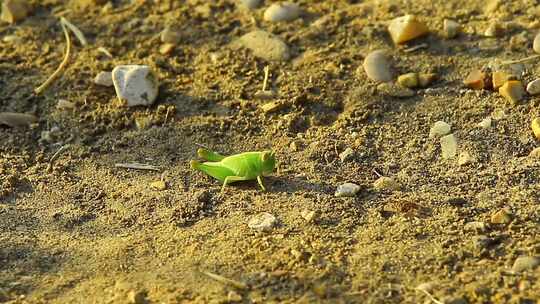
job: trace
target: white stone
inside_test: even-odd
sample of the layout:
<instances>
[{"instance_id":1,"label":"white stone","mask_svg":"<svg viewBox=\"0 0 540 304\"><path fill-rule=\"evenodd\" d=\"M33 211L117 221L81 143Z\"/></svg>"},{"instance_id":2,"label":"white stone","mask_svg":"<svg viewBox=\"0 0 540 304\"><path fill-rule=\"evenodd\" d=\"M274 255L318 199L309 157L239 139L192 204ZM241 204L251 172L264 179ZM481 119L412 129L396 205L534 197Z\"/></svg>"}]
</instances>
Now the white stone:
<instances>
[{"instance_id":1,"label":"white stone","mask_svg":"<svg viewBox=\"0 0 540 304\"><path fill-rule=\"evenodd\" d=\"M249 220L248 225L249 228L260 231L268 231L270 230L276 225L277 221L276 217L271 214L266 212L262 212L254 216Z\"/></svg>"},{"instance_id":2,"label":"white stone","mask_svg":"<svg viewBox=\"0 0 540 304\"><path fill-rule=\"evenodd\" d=\"M434 123L434 124L431 128L429 133L429 137L431 138L440 137L449 134L451 130L451 125L443 121L438 121Z\"/></svg>"},{"instance_id":3,"label":"white stone","mask_svg":"<svg viewBox=\"0 0 540 304\"><path fill-rule=\"evenodd\" d=\"M456 37L459 33L461 29L461 28L460 24L455 21L448 19L444 19L443 23L443 27L445 35L448 39L451 39Z\"/></svg>"},{"instance_id":4,"label":"white stone","mask_svg":"<svg viewBox=\"0 0 540 304\"><path fill-rule=\"evenodd\" d=\"M535 95L540 94L540 78L534 80L529 83L528 84L526 89L529 94L531 95Z\"/></svg>"},{"instance_id":5,"label":"white stone","mask_svg":"<svg viewBox=\"0 0 540 304\"><path fill-rule=\"evenodd\" d=\"M457 152L457 140L453 133L445 136L441 137L440 142L441 146L442 158L445 159L449 159L454 158Z\"/></svg>"},{"instance_id":6,"label":"white stone","mask_svg":"<svg viewBox=\"0 0 540 304\"><path fill-rule=\"evenodd\" d=\"M270 61L282 61L290 59L290 53L289 48L282 39L268 32L260 30L256 30L242 36L239 40L239 45L249 49L252 51L254 56Z\"/></svg>"},{"instance_id":7,"label":"white stone","mask_svg":"<svg viewBox=\"0 0 540 304\"><path fill-rule=\"evenodd\" d=\"M368 77L372 80L378 82L388 82L393 80L392 70L390 60L388 55L386 51L382 50L376 50L369 53L365 58L362 67ZM360 66L356 73L359 74L360 71Z\"/></svg>"},{"instance_id":8,"label":"white stone","mask_svg":"<svg viewBox=\"0 0 540 304\"><path fill-rule=\"evenodd\" d=\"M272 22L291 21L297 19L300 15L300 11L301 13L300 7L296 4L289 2L283 2L279 3L275 3L266 9L263 16L264 20Z\"/></svg>"},{"instance_id":9,"label":"white stone","mask_svg":"<svg viewBox=\"0 0 540 304\"><path fill-rule=\"evenodd\" d=\"M475 160L475 159L468 151L464 151L459 154L458 161L458 165L463 166L474 162Z\"/></svg>"},{"instance_id":10,"label":"white stone","mask_svg":"<svg viewBox=\"0 0 540 304\"><path fill-rule=\"evenodd\" d=\"M335 193L336 198L337 197L352 197L356 195L360 190L362 188L358 185L353 183L346 183L339 186L338 187Z\"/></svg>"},{"instance_id":11,"label":"white stone","mask_svg":"<svg viewBox=\"0 0 540 304\"><path fill-rule=\"evenodd\" d=\"M540 53L540 33L538 33L535 37L533 43L533 49L536 53Z\"/></svg>"},{"instance_id":12,"label":"white stone","mask_svg":"<svg viewBox=\"0 0 540 304\"><path fill-rule=\"evenodd\" d=\"M492 122L492 118L490 117L488 117L484 119L477 125L481 128L486 129L487 129L491 128Z\"/></svg>"},{"instance_id":13,"label":"white stone","mask_svg":"<svg viewBox=\"0 0 540 304\"><path fill-rule=\"evenodd\" d=\"M110 87L114 85L113 83L112 74L111 72L101 71L103 72L98 73L94 79L94 83L98 85Z\"/></svg>"},{"instance_id":14,"label":"white stone","mask_svg":"<svg viewBox=\"0 0 540 304\"><path fill-rule=\"evenodd\" d=\"M118 97L121 101L126 102L126 105L130 107L141 105L147 106L152 104L155 100L157 98L159 85L157 77L148 65L122 65L114 68L112 72L113 83Z\"/></svg>"}]
</instances>

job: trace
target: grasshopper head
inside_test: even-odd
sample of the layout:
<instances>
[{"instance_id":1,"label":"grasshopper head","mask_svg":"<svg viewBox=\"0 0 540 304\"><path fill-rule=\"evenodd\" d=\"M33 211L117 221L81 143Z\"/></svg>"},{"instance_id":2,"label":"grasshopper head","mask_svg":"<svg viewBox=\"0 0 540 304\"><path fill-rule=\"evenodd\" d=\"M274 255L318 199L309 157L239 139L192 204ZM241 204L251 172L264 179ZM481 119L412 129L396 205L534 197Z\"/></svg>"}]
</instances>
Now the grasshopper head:
<instances>
[{"instance_id":1,"label":"grasshopper head","mask_svg":"<svg viewBox=\"0 0 540 304\"><path fill-rule=\"evenodd\" d=\"M261 153L262 170L264 175L272 173L275 167L276 163L275 155L273 151L265 151Z\"/></svg>"}]
</instances>

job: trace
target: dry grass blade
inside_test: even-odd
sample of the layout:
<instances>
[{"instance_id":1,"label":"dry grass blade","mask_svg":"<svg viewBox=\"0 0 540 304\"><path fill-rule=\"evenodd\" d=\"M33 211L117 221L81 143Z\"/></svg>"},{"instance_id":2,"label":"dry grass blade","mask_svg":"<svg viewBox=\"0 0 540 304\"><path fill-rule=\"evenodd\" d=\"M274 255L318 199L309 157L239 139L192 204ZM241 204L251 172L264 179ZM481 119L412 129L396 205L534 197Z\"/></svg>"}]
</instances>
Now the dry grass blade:
<instances>
[{"instance_id":1,"label":"dry grass blade","mask_svg":"<svg viewBox=\"0 0 540 304\"><path fill-rule=\"evenodd\" d=\"M215 274L208 272L202 272L202 273L211 278L219 282L242 290L247 289L247 285L241 282L223 277L223 276Z\"/></svg>"},{"instance_id":2,"label":"dry grass blade","mask_svg":"<svg viewBox=\"0 0 540 304\"><path fill-rule=\"evenodd\" d=\"M87 46L88 44L87 40L84 35L80 29L65 18L63 17L60 18L62 24L63 24L69 28L74 34L80 42L82 46Z\"/></svg>"},{"instance_id":3,"label":"dry grass blade","mask_svg":"<svg viewBox=\"0 0 540 304\"><path fill-rule=\"evenodd\" d=\"M533 55L521 59L513 60L502 62L503 65L513 64L526 62L529 61L539 58L540 58L540 55Z\"/></svg>"},{"instance_id":4,"label":"dry grass blade","mask_svg":"<svg viewBox=\"0 0 540 304\"><path fill-rule=\"evenodd\" d=\"M425 290L420 288L416 288L414 289L422 292L427 295L429 299L433 302L437 304L444 304L444 303L436 299L435 297Z\"/></svg>"},{"instance_id":5,"label":"dry grass blade","mask_svg":"<svg viewBox=\"0 0 540 304\"><path fill-rule=\"evenodd\" d=\"M54 73L51 75L49 77L42 85L35 89L35 93L39 95L40 94L61 74L67 65L70 56L71 50L71 40L67 29L65 25L61 21L61 25L66 39L66 50L65 55L63 60Z\"/></svg>"},{"instance_id":6,"label":"dry grass blade","mask_svg":"<svg viewBox=\"0 0 540 304\"><path fill-rule=\"evenodd\" d=\"M160 171L160 169L158 167L151 165L136 163L119 163L115 164L116 169L117 168L136 169L141 170L145 170Z\"/></svg>"}]
</instances>

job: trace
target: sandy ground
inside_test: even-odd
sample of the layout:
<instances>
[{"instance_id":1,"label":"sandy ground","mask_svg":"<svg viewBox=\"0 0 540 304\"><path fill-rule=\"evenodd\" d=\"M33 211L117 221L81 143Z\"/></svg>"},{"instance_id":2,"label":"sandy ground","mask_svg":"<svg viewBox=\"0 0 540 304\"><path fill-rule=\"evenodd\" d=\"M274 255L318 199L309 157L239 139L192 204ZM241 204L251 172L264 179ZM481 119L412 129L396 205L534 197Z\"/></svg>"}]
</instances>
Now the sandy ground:
<instances>
[{"instance_id":1,"label":"sandy ground","mask_svg":"<svg viewBox=\"0 0 540 304\"><path fill-rule=\"evenodd\" d=\"M540 267L515 273L513 265L520 256L540 256L540 161L527 155L538 145L530 129L530 119L540 115L539 98L530 96L514 107L494 92L465 89L461 81L470 71L495 61L523 58L532 54L531 46L540 12L537 1L506 1L496 5L466 1L297 1L305 12L299 20L272 24L261 19L266 5L252 13L238 8L232 0L206 1L112 1L108 9L81 1L35 0L32 15L14 25L0 24L0 36L15 35L22 41L0 42L0 111L35 113L40 122L27 128L0 127L0 302L15 303L427 303L540 303ZM262 192L254 181L231 186L220 196L220 183L188 167L200 144L225 154L273 149L279 162L274 176L264 179L268 192ZM114 89L93 84L95 74L121 64L149 64L161 79L160 94L154 107L125 108L117 104ZM439 80L409 98L396 98L377 92L375 83L356 71L369 51L378 48L389 50L397 72L433 72ZM242 35L259 27L280 36L292 49L291 61L267 62L253 56L249 49L234 50L228 47ZM32 93L59 65L66 44L57 17L64 16L81 29L91 42L86 48L75 42L73 55L65 72L40 96ZM390 19L412 12L429 25L430 34L402 46L394 46L385 27ZM439 139L428 137L431 126L440 119L449 123L458 141L458 153L468 152L475 161L459 166L458 158L442 159ZM259 109L266 101L253 98L262 85L266 65L270 71L269 84L284 107L271 114ZM247 226L250 217L266 211L278 218L278 225L269 232L256 232ZM182 35L172 54L161 55L159 32L170 25ZM443 18L453 18L465 28L456 39L448 40L441 35ZM362 186L359 194L348 199L333 196L337 187L348 181ZM539 61L530 61L513 68L522 69L524 82L540 76ZM145 163L160 167L159 172L115 168L115 163ZM494 19L506 28L499 38L484 38L482 33ZM397 188L378 190L372 185L381 175L395 179ZM493 215L505 209L511 219L503 224L493 224ZM75 103L75 110L59 110L56 106L60 98ZM50 167L51 156L68 142L69 146ZM355 153L343 163L338 156L348 147ZM493 118L491 128L478 128L478 123L489 116ZM151 189L151 182L166 181L166 190ZM318 215L308 222L301 215L312 210ZM49 141L43 140L42 131L56 130ZM141 118L151 122L148 128L136 127ZM97 48L108 48L114 58L105 57ZM233 281L215 280L207 272ZM427 47L406 51L425 42ZM420 285L429 295L416 289Z\"/></svg>"}]
</instances>

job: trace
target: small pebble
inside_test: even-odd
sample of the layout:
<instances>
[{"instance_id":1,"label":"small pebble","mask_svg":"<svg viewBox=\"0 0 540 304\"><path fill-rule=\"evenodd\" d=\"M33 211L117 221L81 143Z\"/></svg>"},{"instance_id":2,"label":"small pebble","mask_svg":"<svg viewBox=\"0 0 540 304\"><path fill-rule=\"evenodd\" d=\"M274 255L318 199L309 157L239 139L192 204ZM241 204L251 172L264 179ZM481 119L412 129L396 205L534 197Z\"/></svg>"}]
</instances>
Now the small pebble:
<instances>
[{"instance_id":1,"label":"small pebble","mask_svg":"<svg viewBox=\"0 0 540 304\"><path fill-rule=\"evenodd\" d=\"M300 7L296 4L289 2L282 2L280 3L275 3L269 6L264 12L263 19L267 21L274 22L291 21L297 19L300 15L300 11L301 13Z\"/></svg>"},{"instance_id":2,"label":"small pebble","mask_svg":"<svg viewBox=\"0 0 540 304\"><path fill-rule=\"evenodd\" d=\"M429 138L434 138L443 136L449 134L451 130L451 125L443 121L438 121L433 124L433 125L430 130L429 134Z\"/></svg>"},{"instance_id":3,"label":"small pebble","mask_svg":"<svg viewBox=\"0 0 540 304\"><path fill-rule=\"evenodd\" d=\"M398 76L397 82L401 85L401 86L409 88L414 88L418 86L419 84L419 78L417 73L409 73Z\"/></svg>"},{"instance_id":4,"label":"small pebble","mask_svg":"<svg viewBox=\"0 0 540 304\"><path fill-rule=\"evenodd\" d=\"M442 158L445 159L449 159L454 158L457 152L457 140L453 133L445 136L441 137L440 142L441 146Z\"/></svg>"},{"instance_id":5,"label":"small pebble","mask_svg":"<svg viewBox=\"0 0 540 304\"><path fill-rule=\"evenodd\" d=\"M529 154L529 157L537 159L540 159L540 147L538 147L534 148Z\"/></svg>"},{"instance_id":6,"label":"small pebble","mask_svg":"<svg viewBox=\"0 0 540 304\"><path fill-rule=\"evenodd\" d=\"M171 43L165 43L161 45L159 49L159 53L163 55L167 55L171 54L174 50L175 49L175 45Z\"/></svg>"},{"instance_id":7,"label":"small pebble","mask_svg":"<svg viewBox=\"0 0 540 304\"><path fill-rule=\"evenodd\" d=\"M282 39L268 32L260 30L256 30L242 36L238 41L240 45L252 51L254 56L270 61L284 61L290 59L290 53L289 48Z\"/></svg>"},{"instance_id":8,"label":"small pebble","mask_svg":"<svg viewBox=\"0 0 540 304\"><path fill-rule=\"evenodd\" d=\"M474 221L473 222L469 222L465 224L464 229L466 231L476 232L479 233L483 233L487 231L487 226L484 222Z\"/></svg>"},{"instance_id":9,"label":"small pebble","mask_svg":"<svg viewBox=\"0 0 540 304\"><path fill-rule=\"evenodd\" d=\"M399 189L399 185L395 179L390 177L386 177L382 176L383 177L379 177L373 184L373 187L377 190L381 191L382 190L397 190Z\"/></svg>"},{"instance_id":10,"label":"small pebble","mask_svg":"<svg viewBox=\"0 0 540 304\"><path fill-rule=\"evenodd\" d=\"M25 127L37 122L38 121L37 117L31 114L20 113L8 112L0 112L0 125L6 125L12 127Z\"/></svg>"},{"instance_id":11,"label":"small pebble","mask_svg":"<svg viewBox=\"0 0 540 304\"><path fill-rule=\"evenodd\" d=\"M460 32L461 30L461 25L455 21L448 19L444 19L443 24L443 28L445 37L449 39L455 38Z\"/></svg>"},{"instance_id":12,"label":"small pebble","mask_svg":"<svg viewBox=\"0 0 540 304\"><path fill-rule=\"evenodd\" d=\"M263 1L264 0L241 0L240 3L242 7L252 10L256 9L262 5Z\"/></svg>"},{"instance_id":13,"label":"small pebble","mask_svg":"<svg viewBox=\"0 0 540 304\"><path fill-rule=\"evenodd\" d=\"M437 79L438 75L434 73L422 73L418 74L418 82L419 86L423 88L428 87L431 83Z\"/></svg>"},{"instance_id":14,"label":"small pebble","mask_svg":"<svg viewBox=\"0 0 540 304\"><path fill-rule=\"evenodd\" d=\"M21 44L23 41L24 40L20 37L16 35L7 35L3 37L2 41L6 43Z\"/></svg>"},{"instance_id":15,"label":"small pebble","mask_svg":"<svg viewBox=\"0 0 540 304\"><path fill-rule=\"evenodd\" d=\"M538 33L535 37L533 43L533 48L534 52L539 53L540 53L540 33Z\"/></svg>"},{"instance_id":16,"label":"small pebble","mask_svg":"<svg viewBox=\"0 0 540 304\"><path fill-rule=\"evenodd\" d=\"M94 79L94 83L98 85L110 87L114 85L113 82L112 74L111 72L101 71L103 72L99 72Z\"/></svg>"},{"instance_id":17,"label":"small pebble","mask_svg":"<svg viewBox=\"0 0 540 304\"><path fill-rule=\"evenodd\" d=\"M242 297L240 294L233 290L231 290L227 295L227 302L225 303L238 303L242 302Z\"/></svg>"},{"instance_id":18,"label":"small pebble","mask_svg":"<svg viewBox=\"0 0 540 304\"><path fill-rule=\"evenodd\" d=\"M342 163L346 162L354 156L354 150L352 148L348 147L343 152L339 154L339 157Z\"/></svg>"},{"instance_id":19,"label":"small pebble","mask_svg":"<svg viewBox=\"0 0 540 304\"><path fill-rule=\"evenodd\" d=\"M179 32L175 30L170 27L166 27L160 34L160 36L161 42L175 45L179 43L180 42L182 37L181 36L180 32Z\"/></svg>"},{"instance_id":20,"label":"small pebble","mask_svg":"<svg viewBox=\"0 0 540 304\"><path fill-rule=\"evenodd\" d=\"M464 151L460 153L458 157L458 165L462 166L470 164L474 162L475 160L475 159L468 151Z\"/></svg>"},{"instance_id":21,"label":"small pebble","mask_svg":"<svg viewBox=\"0 0 540 304\"><path fill-rule=\"evenodd\" d=\"M67 100L61 99L57 102L56 109L61 110L71 110L75 108L75 104Z\"/></svg>"},{"instance_id":22,"label":"small pebble","mask_svg":"<svg viewBox=\"0 0 540 304\"><path fill-rule=\"evenodd\" d=\"M486 29L484 32L484 36L489 37L498 37L503 35L504 34L504 30L500 24L501 23L496 22L492 22Z\"/></svg>"},{"instance_id":23,"label":"small pebble","mask_svg":"<svg viewBox=\"0 0 540 304\"><path fill-rule=\"evenodd\" d=\"M505 209L502 209L496 212L491 215L490 222L493 224L507 224L511 222L512 220L512 215L509 211Z\"/></svg>"},{"instance_id":24,"label":"small pebble","mask_svg":"<svg viewBox=\"0 0 540 304\"><path fill-rule=\"evenodd\" d=\"M277 101L273 101L264 104L260 106L261 110L266 114L270 114L279 111L285 107L285 104L281 102Z\"/></svg>"},{"instance_id":25,"label":"small pebble","mask_svg":"<svg viewBox=\"0 0 540 304\"><path fill-rule=\"evenodd\" d=\"M401 17L396 18L390 21L388 28L390 34L394 43L399 44L403 43L416 38L424 35L428 33L429 31L428 27L424 23L419 21L416 16L412 15L406 15Z\"/></svg>"},{"instance_id":26,"label":"small pebble","mask_svg":"<svg viewBox=\"0 0 540 304\"><path fill-rule=\"evenodd\" d=\"M277 220L276 217L271 214L266 212L262 212L254 216L249 220L248 225L249 228L260 231L269 231L277 224Z\"/></svg>"},{"instance_id":27,"label":"small pebble","mask_svg":"<svg viewBox=\"0 0 540 304\"><path fill-rule=\"evenodd\" d=\"M114 68L112 72L113 81L117 96L123 102L129 107L142 105L147 106L153 104L158 95L159 83L157 77L148 65L122 65Z\"/></svg>"},{"instance_id":28,"label":"small pebble","mask_svg":"<svg viewBox=\"0 0 540 304\"><path fill-rule=\"evenodd\" d=\"M392 70L390 62L390 59L385 50L376 50L369 53L364 60L363 64L363 68L367 76L372 80L378 82L389 82L393 80ZM360 69L358 69L357 72L358 73Z\"/></svg>"},{"instance_id":29,"label":"small pebble","mask_svg":"<svg viewBox=\"0 0 540 304\"><path fill-rule=\"evenodd\" d=\"M377 90L383 94L384 95L392 96L393 97L404 98L411 97L415 95L415 91L412 90L408 88L403 87L394 83L393 83L386 82L382 83L377 86Z\"/></svg>"},{"instance_id":30,"label":"small pebble","mask_svg":"<svg viewBox=\"0 0 540 304\"><path fill-rule=\"evenodd\" d=\"M150 187L155 190L162 191L167 189L167 186L165 182L161 180L157 180L159 181L155 181L151 183L150 182Z\"/></svg>"},{"instance_id":31,"label":"small pebble","mask_svg":"<svg viewBox=\"0 0 540 304\"><path fill-rule=\"evenodd\" d=\"M521 82L517 80L509 80L511 81L507 81L504 85L499 88L499 94L505 98L513 105L515 105L524 98L525 94L525 90Z\"/></svg>"},{"instance_id":32,"label":"small pebble","mask_svg":"<svg viewBox=\"0 0 540 304\"><path fill-rule=\"evenodd\" d=\"M361 189L362 188L358 185L353 183L346 183L339 186L338 187L335 193L336 198L337 197L354 197Z\"/></svg>"},{"instance_id":33,"label":"small pebble","mask_svg":"<svg viewBox=\"0 0 540 304\"><path fill-rule=\"evenodd\" d=\"M480 70L474 70L469 73L469 74L464 80L464 84L468 87L476 90L480 90L488 87L487 86L486 80L488 77L488 75Z\"/></svg>"},{"instance_id":34,"label":"small pebble","mask_svg":"<svg viewBox=\"0 0 540 304\"><path fill-rule=\"evenodd\" d=\"M312 223L316 221L320 215L320 212L316 210L303 210L301 213L302 218L308 222L308 223Z\"/></svg>"},{"instance_id":35,"label":"small pebble","mask_svg":"<svg viewBox=\"0 0 540 304\"><path fill-rule=\"evenodd\" d=\"M492 83L493 89L498 89L506 83L511 77L512 76L507 73L502 71L496 71L492 73Z\"/></svg>"},{"instance_id":36,"label":"small pebble","mask_svg":"<svg viewBox=\"0 0 540 304\"><path fill-rule=\"evenodd\" d=\"M30 6L26 0L4 0L1 7L2 11L0 16L0 20L12 24L21 20L22 20L28 16L30 12Z\"/></svg>"},{"instance_id":37,"label":"small pebble","mask_svg":"<svg viewBox=\"0 0 540 304\"><path fill-rule=\"evenodd\" d=\"M540 140L540 117L537 117L533 119L531 123L531 128L533 132L533 133L537 140Z\"/></svg>"},{"instance_id":38,"label":"small pebble","mask_svg":"<svg viewBox=\"0 0 540 304\"><path fill-rule=\"evenodd\" d=\"M512 268L512 271L517 272L522 272L528 270L532 270L539 266L540 266L540 257L534 256L521 256L523 257L518 257L515 261Z\"/></svg>"},{"instance_id":39,"label":"small pebble","mask_svg":"<svg viewBox=\"0 0 540 304\"><path fill-rule=\"evenodd\" d=\"M478 125L480 128L487 129L491 128L492 122L492 118L490 117L488 117L482 120L482 121L478 123Z\"/></svg>"},{"instance_id":40,"label":"small pebble","mask_svg":"<svg viewBox=\"0 0 540 304\"><path fill-rule=\"evenodd\" d=\"M540 94L540 78L534 80L529 83L528 84L526 89L529 94L532 95L536 95Z\"/></svg>"}]
</instances>

